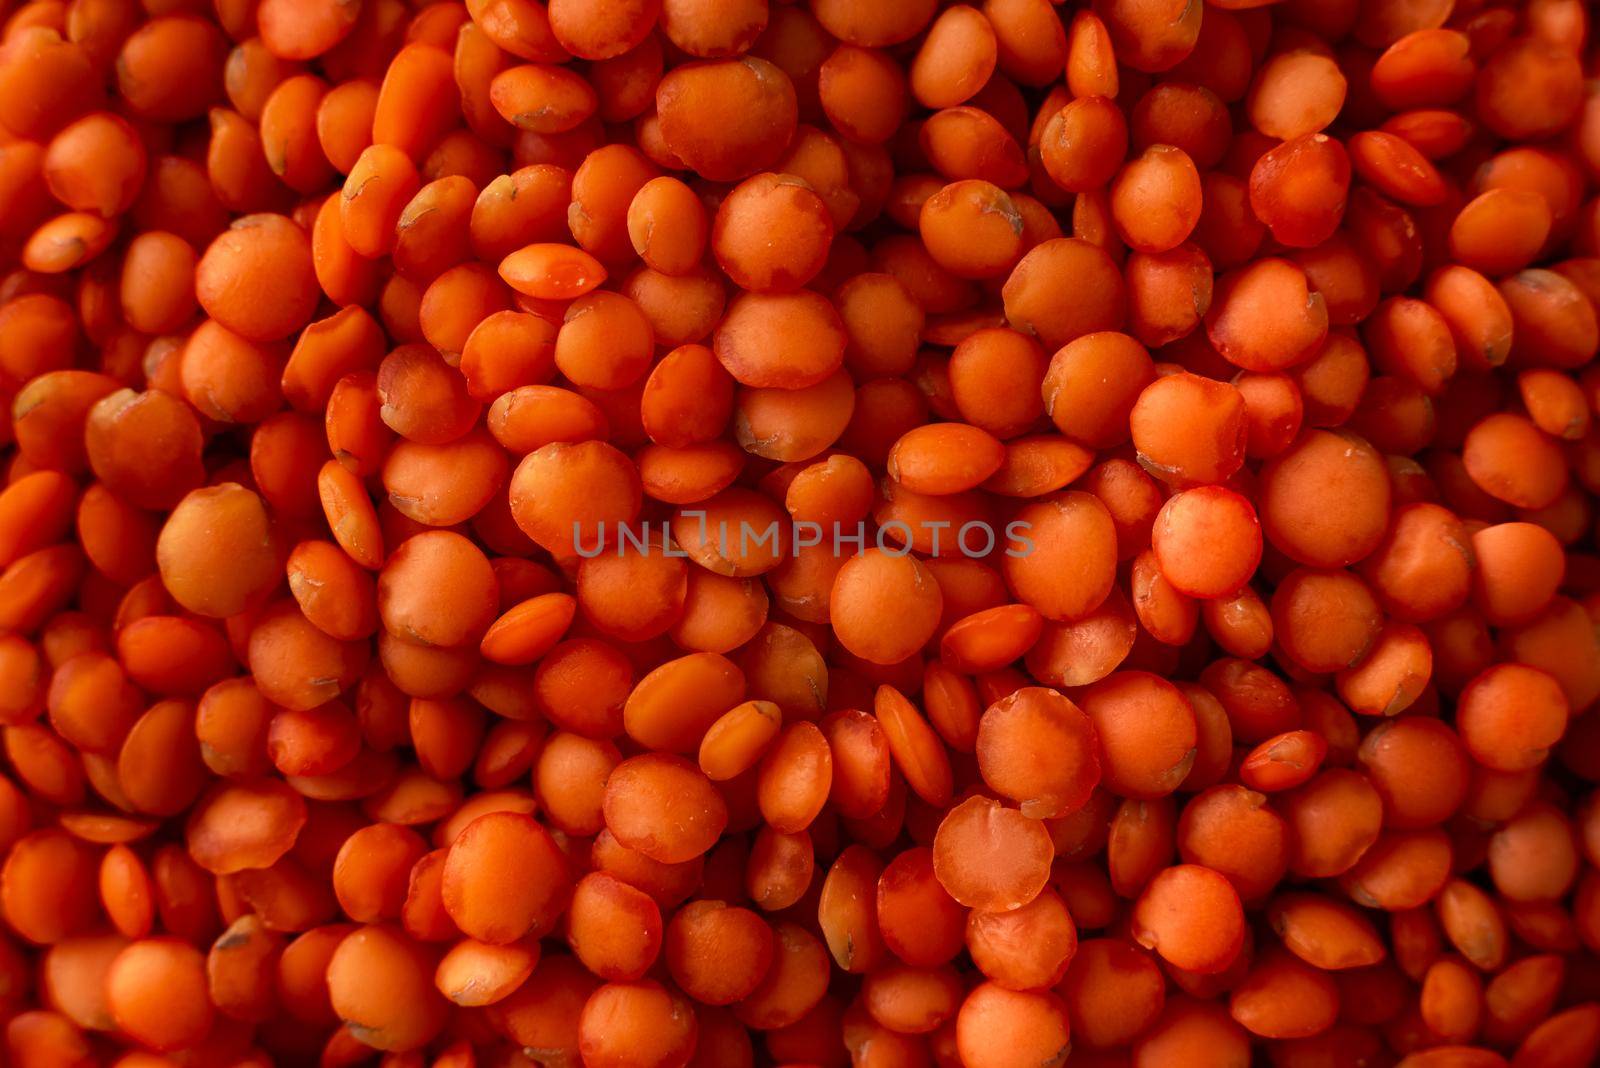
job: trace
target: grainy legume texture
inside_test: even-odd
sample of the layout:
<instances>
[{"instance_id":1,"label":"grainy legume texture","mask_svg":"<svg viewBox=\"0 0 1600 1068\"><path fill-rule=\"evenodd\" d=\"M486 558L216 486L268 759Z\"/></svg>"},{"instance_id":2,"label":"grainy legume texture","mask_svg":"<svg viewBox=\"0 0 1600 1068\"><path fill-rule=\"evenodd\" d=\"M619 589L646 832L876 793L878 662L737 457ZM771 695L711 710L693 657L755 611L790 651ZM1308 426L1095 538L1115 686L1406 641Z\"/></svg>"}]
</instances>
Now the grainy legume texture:
<instances>
[{"instance_id":1,"label":"grainy legume texture","mask_svg":"<svg viewBox=\"0 0 1600 1068\"><path fill-rule=\"evenodd\" d=\"M0 0L0 732L0 1064L21 1068L1586 1068L1600 1062L1600 58L1585 0Z\"/></svg>"}]
</instances>

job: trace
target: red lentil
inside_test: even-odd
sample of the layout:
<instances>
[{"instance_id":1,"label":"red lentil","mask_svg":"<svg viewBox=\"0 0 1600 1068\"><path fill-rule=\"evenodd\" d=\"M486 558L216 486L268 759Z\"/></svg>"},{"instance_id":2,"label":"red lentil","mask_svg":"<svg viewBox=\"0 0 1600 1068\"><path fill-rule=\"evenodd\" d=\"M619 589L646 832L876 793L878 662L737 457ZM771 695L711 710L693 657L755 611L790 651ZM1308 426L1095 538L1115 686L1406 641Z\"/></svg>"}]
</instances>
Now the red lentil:
<instances>
[{"instance_id":1,"label":"red lentil","mask_svg":"<svg viewBox=\"0 0 1600 1068\"><path fill-rule=\"evenodd\" d=\"M0 913L0 1061L25 1065L536 1064L598 1068L888 1068L1591 1065L1600 1057L1599 556L1593 542L1600 481L1600 111L1590 14L1574 0L1338 2L707 0L364 0L23 0L0 39Z\"/></svg>"}]
</instances>

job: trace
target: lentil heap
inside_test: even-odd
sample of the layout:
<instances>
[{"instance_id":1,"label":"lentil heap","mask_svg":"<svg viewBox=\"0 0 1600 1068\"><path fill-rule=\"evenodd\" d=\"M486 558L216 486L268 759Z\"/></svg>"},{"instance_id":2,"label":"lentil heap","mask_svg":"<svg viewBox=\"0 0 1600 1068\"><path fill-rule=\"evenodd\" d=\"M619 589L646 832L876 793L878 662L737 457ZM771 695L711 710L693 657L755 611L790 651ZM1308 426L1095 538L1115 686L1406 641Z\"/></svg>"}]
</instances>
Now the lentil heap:
<instances>
[{"instance_id":1,"label":"lentil heap","mask_svg":"<svg viewBox=\"0 0 1600 1068\"><path fill-rule=\"evenodd\" d=\"M25 0L0 5L0 919L0 1060L16 1068L534 1068L1584 1068L1600 1060L1600 365L1600 61L1585 0L309 0Z\"/></svg>"}]
</instances>

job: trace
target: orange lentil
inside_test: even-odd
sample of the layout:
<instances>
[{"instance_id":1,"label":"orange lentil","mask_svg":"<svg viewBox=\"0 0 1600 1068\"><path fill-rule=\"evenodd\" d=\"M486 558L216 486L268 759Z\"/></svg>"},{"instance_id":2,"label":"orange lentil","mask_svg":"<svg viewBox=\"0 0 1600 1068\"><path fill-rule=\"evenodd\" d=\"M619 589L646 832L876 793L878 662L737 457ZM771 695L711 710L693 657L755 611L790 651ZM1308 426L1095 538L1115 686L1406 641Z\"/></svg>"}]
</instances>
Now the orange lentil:
<instances>
[{"instance_id":1,"label":"orange lentil","mask_svg":"<svg viewBox=\"0 0 1600 1068\"><path fill-rule=\"evenodd\" d=\"M207 989L203 958L195 948L173 937L132 942L115 957L106 973L106 1001L117 1026L156 1050L179 1049L193 1044L206 1035L214 1015Z\"/></svg>"},{"instance_id":2,"label":"orange lentil","mask_svg":"<svg viewBox=\"0 0 1600 1068\"><path fill-rule=\"evenodd\" d=\"M1040 823L987 798L975 797L962 802L945 815L934 838L934 870L942 886L960 903L991 911L1018 909L1038 896L1047 878L1051 851L1048 836Z\"/></svg>"},{"instance_id":3,"label":"orange lentil","mask_svg":"<svg viewBox=\"0 0 1600 1068\"><path fill-rule=\"evenodd\" d=\"M1149 884L1137 902L1134 913L1135 936L1141 944L1161 954L1162 958L1186 970L1213 973L1228 967L1240 951L1243 936L1242 917L1238 895L1222 876L1199 865L1180 865L1166 869ZM1174 920L1187 908L1203 910L1210 920L1202 933Z\"/></svg>"},{"instance_id":4,"label":"orange lentil","mask_svg":"<svg viewBox=\"0 0 1600 1068\"><path fill-rule=\"evenodd\" d=\"M211 244L198 262L195 273L195 290L201 306L216 320L248 340L269 341L284 337L308 323L315 303L315 288L311 273L310 244L302 229L284 216L265 214L244 217ZM252 300L250 290L255 283L269 285L281 297L272 303Z\"/></svg>"},{"instance_id":5,"label":"orange lentil","mask_svg":"<svg viewBox=\"0 0 1600 1068\"><path fill-rule=\"evenodd\" d=\"M774 953L774 934L766 922L748 909L715 901L705 900L688 904L677 912L667 929L664 951L668 968L679 985L695 999L711 1005L732 1004L748 996L770 968Z\"/></svg>"},{"instance_id":6,"label":"orange lentil","mask_svg":"<svg viewBox=\"0 0 1600 1068\"><path fill-rule=\"evenodd\" d=\"M630 758L615 769L607 784L604 803L606 827L624 844L662 863L681 863L706 853L728 822L727 805L701 773L681 758L652 754Z\"/></svg>"},{"instance_id":7,"label":"orange lentil","mask_svg":"<svg viewBox=\"0 0 1600 1068\"><path fill-rule=\"evenodd\" d=\"M1091 244L1073 237L1045 241L1026 253L1009 276L1002 291L1007 321L1023 333L1033 335L1048 349L1056 349L1085 334L1121 326L1126 306L1125 286L1110 257ZM1067 299L1060 288L1065 277L1077 278L1074 298Z\"/></svg>"},{"instance_id":8,"label":"orange lentil","mask_svg":"<svg viewBox=\"0 0 1600 1068\"><path fill-rule=\"evenodd\" d=\"M563 857L547 830L523 813L500 812L481 815L450 845L443 872L443 905L452 920L468 935L495 944L514 942L531 931L542 933L550 930L571 894L571 880ZM517 888L513 895L506 877L477 862L478 857L489 858L505 866Z\"/></svg>"},{"instance_id":9,"label":"orange lentil","mask_svg":"<svg viewBox=\"0 0 1600 1068\"><path fill-rule=\"evenodd\" d=\"M894 664L915 652L933 635L942 605L942 593L925 566L914 558L875 549L847 561L836 576L830 594L830 617L838 628L840 642L860 656L875 663Z\"/></svg>"},{"instance_id":10,"label":"orange lentil","mask_svg":"<svg viewBox=\"0 0 1600 1068\"><path fill-rule=\"evenodd\" d=\"M394 928L380 925L357 928L339 943L327 965L327 987L333 1010L370 1047L397 1050L413 1049L427 1042L441 1029L445 1020L445 1003L432 987L432 952L408 940Z\"/></svg>"}]
</instances>

